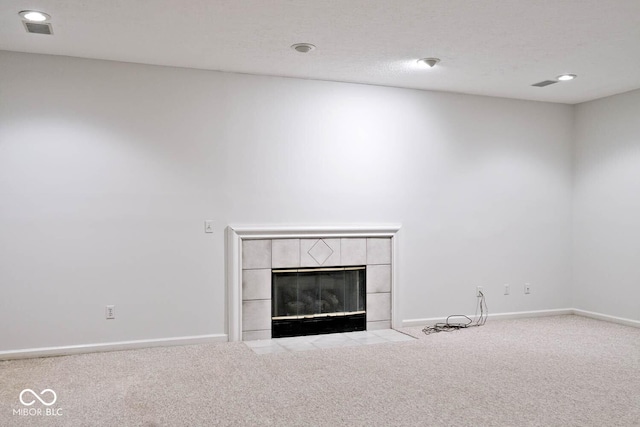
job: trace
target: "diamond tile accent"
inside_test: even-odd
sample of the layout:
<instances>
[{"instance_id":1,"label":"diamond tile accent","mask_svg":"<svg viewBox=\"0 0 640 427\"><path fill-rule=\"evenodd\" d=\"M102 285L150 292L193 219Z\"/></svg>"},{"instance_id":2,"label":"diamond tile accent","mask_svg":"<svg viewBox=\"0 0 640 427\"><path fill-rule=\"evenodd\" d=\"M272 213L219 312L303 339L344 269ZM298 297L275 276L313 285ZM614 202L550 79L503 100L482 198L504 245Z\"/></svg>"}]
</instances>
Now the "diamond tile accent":
<instances>
[{"instance_id":1,"label":"diamond tile accent","mask_svg":"<svg viewBox=\"0 0 640 427\"><path fill-rule=\"evenodd\" d=\"M318 238L313 239L300 239L300 267L316 267L320 266L316 260L307 252L318 242ZM329 258L325 260L322 266L341 266L341 248L340 239L323 238L324 243L332 249L333 253Z\"/></svg>"},{"instance_id":2,"label":"diamond tile accent","mask_svg":"<svg viewBox=\"0 0 640 427\"><path fill-rule=\"evenodd\" d=\"M325 261L333 254L333 250L320 238L312 247L307 253L320 265L324 264Z\"/></svg>"}]
</instances>

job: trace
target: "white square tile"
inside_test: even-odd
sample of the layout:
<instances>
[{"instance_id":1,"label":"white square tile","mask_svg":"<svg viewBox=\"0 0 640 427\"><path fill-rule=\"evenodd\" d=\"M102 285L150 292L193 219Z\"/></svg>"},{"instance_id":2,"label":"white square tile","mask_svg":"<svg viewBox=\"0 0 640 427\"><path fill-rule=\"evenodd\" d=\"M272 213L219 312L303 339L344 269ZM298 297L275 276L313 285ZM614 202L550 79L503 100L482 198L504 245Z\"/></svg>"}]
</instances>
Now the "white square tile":
<instances>
[{"instance_id":1,"label":"white square tile","mask_svg":"<svg viewBox=\"0 0 640 427\"><path fill-rule=\"evenodd\" d=\"M374 344L378 344L390 342L388 340L382 337L376 336L370 336L372 337L367 337L359 338L355 339L360 343L365 345Z\"/></svg>"},{"instance_id":2,"label":"white square tile","mask_svg":"<svg viewBox=\"0 0 640 427\"><path fill-rule=\"evenodd\" d=\"M319 337L313 341L313 344L320 344L339 343L347 341L349 339L345 334L339 333L335 333L337 334L328 334L320 335L316 336Z\"/></svg>"},{"instance_id":3,"label":"white square tile","mask_svg":"<svg viewBox=\"0 0 640 427\"><path fill-rule=\"evenodd\" d=\"M367 238L367 264L391 264L391 238Z\"/></svg>"},{"instance_id":4,"label":"white square tile","mask_svg":"<svg viewBox=\"0 0 640 427\"><path fill-rule=\"evenodd\" d=\"M367 265L366 276L366 290L368 294L372 293L391 292L391 265Z\"/></svg>"},{"instance_id":5,"label":"white square tile","mask_svg":"<svg viewBox=\"0 0 640 427\"><path fill-rule=\"evenodd\" d=\"M271 300L251 300L249 301L243 301L242 306L242 327L243 331L262 330L271 330L271 315L272 309L271 304Z\"/></svg>"},{"instance_id":6,"label":"white square tile","mask_svg":"<svg viewBox=\"0 0 640 427\"><path fill-rule=\"evenodd\" d=\"M318 343L314 342L313 345L319 349L325 349L338 348L358 346L362 345L362 343L354 339L348 339L344 341L328 342L322 342Z\"/></svg>"},{"instance_id":7,"label":"white square tile","mask_svg":"<svg viewBox=\"0 0 640 427\"><path fill-rule=\"evenodd\" d=\"M242 247L242 269L250 269L271 268L271 240L243 240Z\"/></svg>"},{"instance_id":8,"label":"white square tile","mask_svg":"<svg viewBox=\"0 0 640 427\"><path fill-rule=\"evenodd\" d=\"M352 340L342 335L341 339L318 339L311 343L313 345L318 348L324 348L322 349L331 348L336 348L341 346L348 342L354 341ZM326 335L323 335L319 337L326 337ZM335 333L331 335L336 335Z\"/></svg>"},{"instance_id":9,"label":"white square tile","mask_svg":"<svg viewBox=\"0 0 640 427\"><path fill-rule=\"evenodd\" d=\"M274 338L273 341L279 345L294 344L302 342L304 342L300 339L305 337L283 337L281 338Z\"/></svg>"},{"instance_id":10,"label":"white square tile","mask_svg":"<svg viewBox=\"0 0 640 427\"><path fill-rule=\"evenodd\" d=\"M246 340L244 341L245 345L246 345L251 348L260 347L266 347L271 346L275 344L275 340L269 339L262 339L258 340Z\"/></svg>"},{"instance_id":11,"label":"white square tile","mask_svg":"<svg viewBox=\"0 0 640 427\"><path fill-rule=\"evenodd\" d=\"M340 239L300 239L300 263L302 267L333 266L337 266L341 265L341 250ZM325 260L322 256L322 252L318 250L318 246L323 244L325 245L331 250L326 252L330 255ZM323 262L319 264L318 259ZM311 251L312 254L308 253Z\"/></svg>"},{"instance_id":12,"label":"white square tile","mask_svg":"<svg viewBox=\"0 0 640 427\"><path fill-rule=\"evenodd\" d=\"M400 332L390 329L385 329L383 330L377 330L372 332L374 335L379 336L388 340L388 341L395 342L410 341L415 340L415 338Z\"/></svg>"},{"instance_id":13,"label":"white square tile","mask_svg":"<svg viewBox=\"0 0 640 427\"><path fill-rule=\"evenodd\" d=\"M271 299L271 269L259 269L255 270L242 270L242 300Z\"/></svg>"},{"instance_id":14,"label":"white square tile","mask_svg":"<svg viewBox=\"0 0 640 427\"><path fill-rule=\"evenodd\" d=\"M371 334L375 336L379 336L384 337L394 336L400 333L392 329L379 329L381 330L376 330L370 331Z\"/></svg>"},{"instance_id":15,"label":"white square tile","mask_svg":"<svg viewBox=\"0 0 640 427\"><path fill-rule=\"evenodd\" d=\"M337 346L341 348L344 347L348 347L359 346L363 345L363 343L357 340L353 339L350 339L340 344Z\"/></svg>"},{"instance_id":16,"label":"white square tile","mask_svg":"<svg viewBox=\"0 0 640 427\"><path fill-rule=\"evenodd\" d=\"M367 294L367 312L366 316L368 321L372 321L391 320L391 297L390 293L377 293L375 294Z\"/></svg>"},{"instance_id":17,"label":"white square tile","mask_svg":"<svg viewBox=\"0 0 640 427\"><path fill-rule=\"evenodd\" d=\"M308 335L304 336L300 336L292 338L289 339L296 340L293 342L300 343L310 343L314 341L318 338L318 335Z\"/></svg>"},{"instance_id":18,"label":"white square tile","mask_svg":"<svg viewBox=\"0 0 640 427\"><path fill-rule=\"evenodd\" d=\"M341 265L345 266L356 265L366 265L366 238L341 238Z\"/></svg>"},{"instance_id":19,"label":"white square tile","mask_svg":"<svg viewBox=\"0 0 640 427\"><path fill-rule=\"evenodd\" d=\"M288 350L293 352L302 351L314 350L318 347L315 347L312 343L301 341L294 341L296 342L279 343L279 345Z\"/></svg>"},{"instance_id":20,"label":"white square tile","mask_svg":"<svg viewBox=\"0 0 640 427\"><path fill-rule=\"evenodd\" d=\"M389 320L385 320L383 321L367 321L366 325L367 329L367 331L375 331L379 330L390 329L391 327L391 321Z\"/></svg>"},{"instance_id":21,"label":"white square tile","mask_svg":"<svg viewBox=\"0 0 640 427\"><path fill-rule=\"evenodd\" d=\"M263 347L256 347L252 348L253 351L258 354L270 354L287 352L288 350L278 345L271 345L273 346Z\"/></svg>"},{"instance_id":22,"label":"white square tile","mask_svg":"<svg viewBox=\"0 0 640 427\"><path fill-rule=\"evenodd\" d=\"M345 333L345 337L346 336L349 338L354 339L368 337L372 335L369 331L356 331L352 332L349 332Z\"/></svg>"},{"instance_id":23,"label":"white square tile","mask_svg":"<svg viewBox=\"0 0 640 427\"><path fill-rule=\"evenodd\" d=\"M294 268L300 266L300 239L274 239L272 242L272 268Z\"/></svg>"},{"instance_id":24,"label":"white square tile","mask_svg":"<svg viewBox=\"0 0 640 427\"><path fill-rule=\"evenodd\" d=\"M256 342L261 341L259 342L267 341L267 342L271 341L271 336L272 332L270 328L269 330L245 331L242 332L242 341L249 343Z\"/></svg>"}]
</instances>

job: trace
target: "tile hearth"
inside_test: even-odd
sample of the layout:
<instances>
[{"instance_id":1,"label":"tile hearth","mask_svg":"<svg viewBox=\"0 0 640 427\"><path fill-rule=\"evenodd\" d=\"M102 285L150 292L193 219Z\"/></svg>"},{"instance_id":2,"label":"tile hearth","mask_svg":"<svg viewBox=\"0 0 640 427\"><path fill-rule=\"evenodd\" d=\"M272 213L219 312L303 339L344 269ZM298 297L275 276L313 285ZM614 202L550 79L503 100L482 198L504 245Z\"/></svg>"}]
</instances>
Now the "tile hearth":
<instances>
[{"instance_id":1,"label":"tile hearth","mask_svg":"<svg viewBox=\"0 0 640 427\"><path fill-rule=\"evenodd\" d=\"M383 330L365 331L320 335L316 335L287 338L282 338L263 340L247 341L244 343L257 354L267 354L289 352L295 352L312 350L358 346L387 343L412 341L416 338L391 329L385 329Z\"/></svg>"}]
</instances>

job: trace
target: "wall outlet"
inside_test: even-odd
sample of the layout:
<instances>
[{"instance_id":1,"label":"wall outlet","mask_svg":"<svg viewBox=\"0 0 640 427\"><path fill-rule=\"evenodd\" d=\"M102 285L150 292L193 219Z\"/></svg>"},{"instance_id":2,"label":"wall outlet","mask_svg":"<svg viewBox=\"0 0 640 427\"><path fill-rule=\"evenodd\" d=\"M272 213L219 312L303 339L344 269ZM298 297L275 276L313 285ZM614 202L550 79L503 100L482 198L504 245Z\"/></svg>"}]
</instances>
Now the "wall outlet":
<instances>
[{"instance_id":1,"label":"wall outlet","mask_svg":"<svg viewBox=\"0 0 640 427\"><path fill-rule=\"evenodd\" d=\"M204 226L205 228L205 233L213 233L213 221L211 220L205 220Z\"/></svg>"},{"instance_id":2,"label":"wall outlet","mask_svg":"<svg viewBox=\"0 0 640 427\"><path fill-rule=\"evenodd\" d=\"M478 297L482 297L483 293L483 287L479 286L477 286L476 289L476 296Z\"/></svg>"},{"instance_id":3,"label":"wall outlet","mask_svg":"<svg viewBox=\"0 0 640 427\"><path fill-rule=\"evenodd\" d=\"M525 283L524 288L524 294L530 294L531 292L531 287L529 283Z\"/></svg>"},{"instance_id":4,"label":"wall outlet","mask_svg":"<svg viewBox=\"0 0 640 427\"><path fill-rule=\"evenodd\" d=\"M115 306L113 305L107 305L105 315L106 315L106 319L115 319Z\"/></svg>"},{"instance_id":5,"label":"wall outlet","mask_svg":"<svg viewBox=\"0 0 640 427\"><path fill-rule=\"evenodd\" d=\"M505 284L504 287L504 295L510 295L510 286L509 284Z\"/></svg>"}]
</instances>

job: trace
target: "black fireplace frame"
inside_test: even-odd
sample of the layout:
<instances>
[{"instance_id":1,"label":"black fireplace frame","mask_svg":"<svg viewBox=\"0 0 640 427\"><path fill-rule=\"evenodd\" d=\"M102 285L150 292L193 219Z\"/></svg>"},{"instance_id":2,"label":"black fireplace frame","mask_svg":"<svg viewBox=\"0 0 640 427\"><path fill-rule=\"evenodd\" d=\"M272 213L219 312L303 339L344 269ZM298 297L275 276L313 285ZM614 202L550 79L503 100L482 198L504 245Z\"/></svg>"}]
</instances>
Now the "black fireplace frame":
<instances>
[{"instance_id":1,"label":"black fireplace frame","mask_svg":"<svg viewBox=\"0 0 640 427\"><path fill-rule=\"evenodd\" d=\"M331 267L288 269L272 269L272 338L278 338L346 332L362 331L366 330L366 266L350 266L346 267ZM362 299L362 309L354 312L336 312L309 315L289 316L277 316L274 292L276 274L286 272L299 272L303 273L315 271L319 272L338 271L345 271L354 270L364 272L359 278L362 284L363 292L359 295Z\"/></svg>"}]
</instances>

